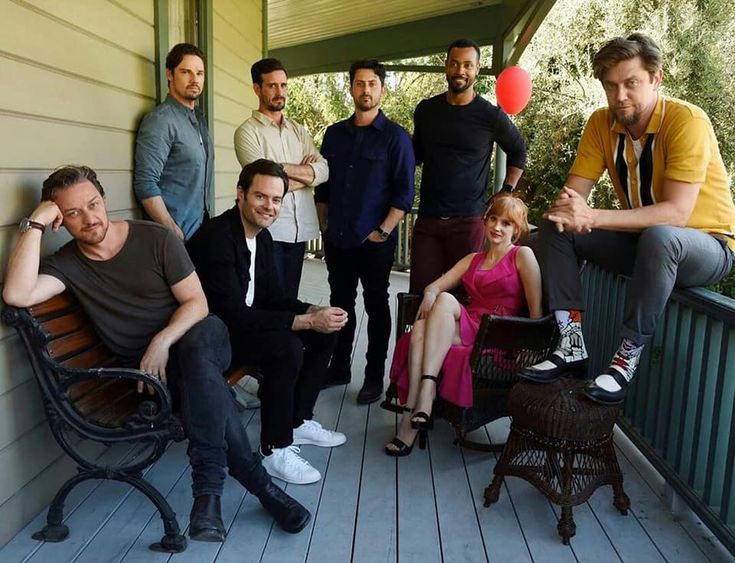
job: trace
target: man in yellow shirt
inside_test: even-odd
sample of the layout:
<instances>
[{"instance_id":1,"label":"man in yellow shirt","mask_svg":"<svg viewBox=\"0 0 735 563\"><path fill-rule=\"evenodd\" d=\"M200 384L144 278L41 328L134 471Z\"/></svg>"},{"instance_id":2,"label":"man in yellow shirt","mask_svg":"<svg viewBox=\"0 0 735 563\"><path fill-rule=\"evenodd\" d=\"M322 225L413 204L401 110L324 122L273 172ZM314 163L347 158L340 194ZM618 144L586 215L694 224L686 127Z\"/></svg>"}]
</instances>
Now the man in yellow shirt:
<instances>
[{"instance_id":1,"label":"man in yellow shirt","mask_svg":"<svg viewBox=\"0 0 735 563\"><path fill-rule=\"evenodd\" d=\"M560 195L546 214L539 233L539 257L550 308L554 311L561 334L559 345L550 358L523 371L521 376L537 382L553 381L562 374L586 369L587 354L581 330L582 294L577 265L579 258L594 262L606 269L630 276L620 343L608 369L591 381L584 392L592 400L606 405L623 402L628 384L634 375L644 346L650 340L673 288L714 284L728 274L735 259L735 210L725 169L711 123L705 113L697 106L659 94L663 76L661 51L648 36L636 32L626 38L618 37L605 44L594 57L593 70L606 92L608 107L597 110L590 118L580 141L576 158ZM586 203L592 187L606 169L621 203L621 209L593 209Z\"/></svg>"}]
</instances>

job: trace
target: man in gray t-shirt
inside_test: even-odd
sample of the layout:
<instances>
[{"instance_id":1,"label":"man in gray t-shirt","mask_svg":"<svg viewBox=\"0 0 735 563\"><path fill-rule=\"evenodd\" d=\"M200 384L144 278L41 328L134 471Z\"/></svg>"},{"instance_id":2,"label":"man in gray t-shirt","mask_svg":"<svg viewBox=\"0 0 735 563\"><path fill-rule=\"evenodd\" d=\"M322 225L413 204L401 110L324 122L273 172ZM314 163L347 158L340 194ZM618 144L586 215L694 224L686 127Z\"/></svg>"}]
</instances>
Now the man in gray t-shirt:
<instances>
[{"instance_id":1,"label":"man in gray t-shirt","mask_svg":"<svg viewBox=\"0 0 735 563\"><path fill-rule=\"evenodd\" d=\"M220 500L227 471L257 497L285 531L296 533L311 519L308 511L271 482L258 457L254 457L245 431L239 419L234 399L222 374L230 362L229 334L223 322L208 313L208 306L198 277L184 248L174 233L157 224L138 221L110 221L106 212L103 189L94 172L87 167L69 166L57 169L43 184L42 203L21 224L21 235L9 261L3 294L7 304L19 307L32 306L67 290L72 291L92 320L105 343L124 365L136 367L162 382L173 381L181 396L181 414L189 441L188 452L192 469L194 505L191 512L189 534L193 540L223 541L225 532L221 517ZM48 225L57 231L63 224L74 238L53 256L44 260L39 269L41 238Z\"/></svg>"}]
</instances>

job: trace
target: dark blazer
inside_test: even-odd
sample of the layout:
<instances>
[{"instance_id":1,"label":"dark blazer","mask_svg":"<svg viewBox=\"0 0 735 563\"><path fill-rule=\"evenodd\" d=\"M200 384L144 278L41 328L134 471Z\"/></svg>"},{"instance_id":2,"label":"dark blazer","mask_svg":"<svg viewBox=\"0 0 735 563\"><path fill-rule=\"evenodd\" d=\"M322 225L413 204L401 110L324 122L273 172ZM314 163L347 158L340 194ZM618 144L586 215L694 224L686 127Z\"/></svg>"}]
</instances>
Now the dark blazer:
<instances>
[{"instance_id":1,"label":"dark blazer","mask_svg":"<svg viewBox=\"0 0 735 563\"><path fill-rule=\"evenodd\" d=\"M273 242L270 234L265 228L256 236L255 292L252 306L248 307L244 302L250 282L249 270L251 255L247 246L238 207L233 208L204 223L187 244L187 248L194 264L208 300L210 312L218 316L227 324L230 331L239 333L251 331L290 330L295 316L306 312L310 304L285 296L278 280L273 260Z\"/></svg>"}]
</instances>

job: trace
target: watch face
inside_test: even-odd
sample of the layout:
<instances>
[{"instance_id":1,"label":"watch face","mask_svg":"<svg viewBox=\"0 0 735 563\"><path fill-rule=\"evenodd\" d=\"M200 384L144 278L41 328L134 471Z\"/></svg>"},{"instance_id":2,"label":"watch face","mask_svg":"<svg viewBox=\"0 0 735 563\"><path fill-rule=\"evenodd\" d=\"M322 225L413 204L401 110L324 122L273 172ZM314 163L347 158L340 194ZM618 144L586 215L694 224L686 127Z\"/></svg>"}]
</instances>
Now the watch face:
<instances>
[{"instance_id":1,"label":"watch face","mask_svg":"<svg viewBox=\"0 0 735 563\"><path fill-rule=\"evenodd\" d=\"M27 216L21 219L19 226L20 233L24 233L28 231L33 228L37 229L43 233L45 230L45 226L42 224L29 219Z\"/></svg>"}]
</instances>

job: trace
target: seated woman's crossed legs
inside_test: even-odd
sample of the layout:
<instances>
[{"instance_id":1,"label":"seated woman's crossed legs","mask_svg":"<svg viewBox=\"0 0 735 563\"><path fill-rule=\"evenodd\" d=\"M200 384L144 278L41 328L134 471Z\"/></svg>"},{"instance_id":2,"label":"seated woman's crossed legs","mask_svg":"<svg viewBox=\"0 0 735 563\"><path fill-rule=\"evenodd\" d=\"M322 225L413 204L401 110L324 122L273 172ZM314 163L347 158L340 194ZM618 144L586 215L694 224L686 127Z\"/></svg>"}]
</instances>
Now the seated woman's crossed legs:
<instances>
[{"instance_id":1,"label":"seated woman's crossed legs","mask_svg":"<svg viewBox=\"0 0 735 563\"><path fill-rule=\"evenodd\" d=\"M461 313L460 304L452 294L445 292L439 294L425 318L416 319L411 333L409 351L409 392L396 437L385 446L386 454L398 456L409 455L419 430L427 429L431 424L431 415L433 403L436 397L436 387L440 370L451 345L461 343L459 332L459 321Z\"/></svg>"}]
</instances>

